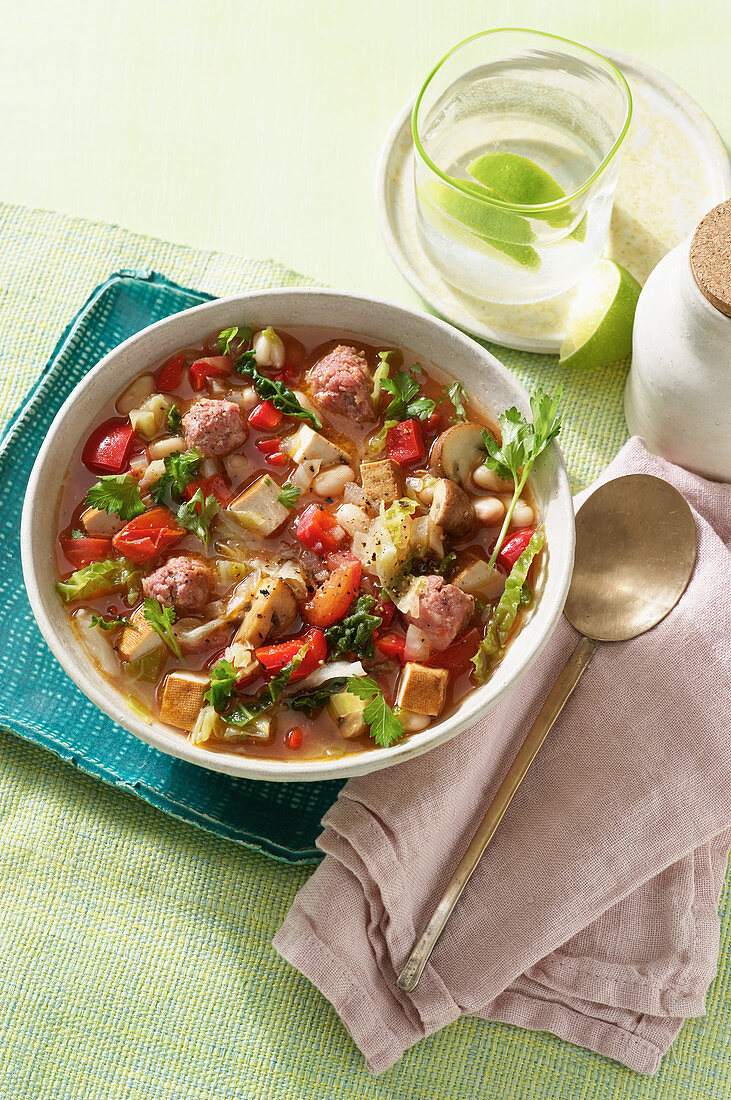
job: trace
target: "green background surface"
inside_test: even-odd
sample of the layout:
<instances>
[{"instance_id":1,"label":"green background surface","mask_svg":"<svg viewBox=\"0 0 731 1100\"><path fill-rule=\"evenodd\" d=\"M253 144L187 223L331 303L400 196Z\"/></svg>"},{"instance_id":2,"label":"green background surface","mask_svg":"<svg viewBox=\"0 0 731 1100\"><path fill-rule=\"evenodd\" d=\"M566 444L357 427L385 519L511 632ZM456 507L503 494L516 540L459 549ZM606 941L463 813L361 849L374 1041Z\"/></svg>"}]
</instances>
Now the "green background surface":
<instances>
[{"instance_id":1,"label":"green background surface","mask_svg":"<svg viewBox=\"0 0 731 1100\"><path fill-rule=\"evenodd\" d=\"M488 25L529 25L631 52L673 76L706 108L728 142L731 120L726 4L654 3L632 0L601 6L571 0L486 4L284 2L259 3L71 0L62 6L33 0L3 12L0 46L4 149L0 164L0 198L123 224L200 248L275 258L331 285L413 301L377 236L372 205L373 167L386 126L432 63L456 40ZM182 825L128 796L85 778L41 751L2 733L3 782L0 786L0 891L6 900L0 930L0 1098L209 1098L497 1098L727 1097L731 1089L727 972L712 987L707 1019L688 1022L658 1075L648 1080L544 1034L464 1019L406 1054L401 1064L372 1080L332 1009L307 982L277 958L269 944L307 870L282 866ZM99 227L0 209L0 325L0 407L4 421L43 363L63 326L95 284L120 267L155 267L173 279L217 294L279 281L283 273ZM597 405L617 402L622 372L613 372L606 387L596 385Z\"/></svg>"}]
</instances>

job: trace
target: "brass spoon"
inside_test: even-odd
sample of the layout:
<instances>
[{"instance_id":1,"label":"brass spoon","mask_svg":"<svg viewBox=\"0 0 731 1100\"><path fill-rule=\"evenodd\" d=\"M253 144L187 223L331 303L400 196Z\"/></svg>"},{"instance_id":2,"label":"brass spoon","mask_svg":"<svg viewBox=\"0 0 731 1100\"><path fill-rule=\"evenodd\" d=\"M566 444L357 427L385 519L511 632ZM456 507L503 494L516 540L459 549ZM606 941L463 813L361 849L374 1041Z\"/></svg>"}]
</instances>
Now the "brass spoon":
<instances>
[{"instance_id":1,"label":"brass spoon","mask_svg":"<svg viewBox=\"0 0 731 1100\"><path fill-rule=\"evenodd\" d=\"M576 552L571 584L564 612L568 620L582 635L544 703L424 931L414 947L396 983L404 991L412 993L455 906L539 750L600 642L622 641L644 633L664 618L677 602L688 584L696 557L696 532L691 510L681 494L668 483L651 475L637 474L617 478L599 487L583 504L576 516Z\"/></svg>"}]
</instances>

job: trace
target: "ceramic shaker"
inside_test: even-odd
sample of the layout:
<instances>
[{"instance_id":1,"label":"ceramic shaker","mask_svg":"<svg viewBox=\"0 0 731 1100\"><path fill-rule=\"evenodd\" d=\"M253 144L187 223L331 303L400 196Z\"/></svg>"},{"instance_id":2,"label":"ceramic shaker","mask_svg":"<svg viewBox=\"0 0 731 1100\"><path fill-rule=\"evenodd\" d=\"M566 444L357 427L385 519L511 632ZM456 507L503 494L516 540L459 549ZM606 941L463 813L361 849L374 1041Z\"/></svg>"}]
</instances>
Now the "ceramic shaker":
<instances>
[{"instance_id":1,"label":"ceramic shaker","mask_svg":"<svg viewBox=\"0 0 731 1100\"><path fill-rule=\"evenodd\" d=\"M691 237L667 254L652 272L640 295L634 322L632 363L625 391L625 414L630 433L644 438L650 450L683 467L714 480L731 481L731 198L706 214Z\"/></svg>"}]
</instances>

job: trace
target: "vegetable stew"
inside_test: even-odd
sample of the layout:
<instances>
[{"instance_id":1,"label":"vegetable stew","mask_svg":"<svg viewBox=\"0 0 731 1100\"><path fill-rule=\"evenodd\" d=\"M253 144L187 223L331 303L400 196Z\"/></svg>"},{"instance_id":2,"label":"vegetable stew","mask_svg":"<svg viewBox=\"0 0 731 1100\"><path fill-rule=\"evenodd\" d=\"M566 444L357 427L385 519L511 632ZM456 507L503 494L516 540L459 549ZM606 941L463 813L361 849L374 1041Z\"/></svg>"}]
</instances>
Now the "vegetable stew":
<instances>
[{"instance_id":1,"label":"vegetable stew","mask_svg":"<svg viewBox=\"0 0 731 1100\"><path fill-rule=\"evenodd\" d=\"M57 590L68 610L74 632L99 669L143 719L159 718L205 749L287 759L328 758L388 746L438 721L492 674L536 598L533 591L545 540L527 480L534 461L559 430L559 398L539 391L531 398L532 424L511 408L494 420L474 405L460 383L401 348L377 346L354 335L311 328L253 330L242 323L151 366L124 390L83 442L64 483L58 518Z\"/></svg>"}]
</instances>

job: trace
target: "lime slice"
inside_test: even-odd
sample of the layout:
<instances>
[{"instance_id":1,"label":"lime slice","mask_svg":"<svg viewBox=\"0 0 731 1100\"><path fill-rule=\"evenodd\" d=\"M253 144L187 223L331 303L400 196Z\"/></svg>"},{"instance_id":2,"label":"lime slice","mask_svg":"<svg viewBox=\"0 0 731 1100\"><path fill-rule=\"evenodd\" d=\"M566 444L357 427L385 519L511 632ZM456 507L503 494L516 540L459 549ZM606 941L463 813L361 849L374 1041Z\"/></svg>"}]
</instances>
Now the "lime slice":
<instances>
[{"instance_id":1,"label":"lime slice","mask_svg":"<svg viewBox=\"0 0 731 1100\"><path fill-rule=\"evenodd\" d=\"M611 261L603 259L598 261L580 285L569 314L567 334L560 348L559 362L566 367L593 368L604 366L631 355L632 346L632 330L635 311L641 288L639 283L627 270Z\"/></svg>"},{"instance_id":2,"label":"lime slice","mask_svg":"<svg viewBox=\"0 0 731 1100\"><path fill-rule=\"evenodd\" d=\"M490 193L480 185L463 179L454 181L475 194L475 199L438 181L430 181L423 190L433 208L468 230L486 246L513 261L518 265L536 271L542 265L539 255L529 244L535 237L527 220L517 215L481 201L490 197Z\"/></svg>"},{"instance_id":3,"label":"lime slice","mask_svg":"<svg viewBox=\"0 0 731 1100\"><path fill-rule=\"evenodd\" d=\"M492 196L507 202L531 206L551 203L566 197L565 191L547 171L527 157L507 152L486 153L472 161L467 169L468 173L490 192ZM556 228L570 225L573 211L567 205L544 214L530 214ZM570 236L580 241L584 239L586 227L585 222L581 222Z\"/></svg>"}]
</instances>

